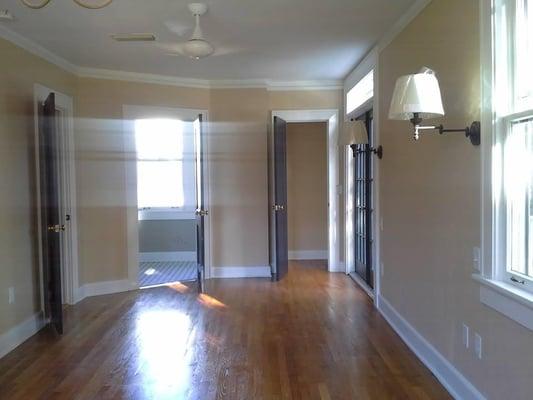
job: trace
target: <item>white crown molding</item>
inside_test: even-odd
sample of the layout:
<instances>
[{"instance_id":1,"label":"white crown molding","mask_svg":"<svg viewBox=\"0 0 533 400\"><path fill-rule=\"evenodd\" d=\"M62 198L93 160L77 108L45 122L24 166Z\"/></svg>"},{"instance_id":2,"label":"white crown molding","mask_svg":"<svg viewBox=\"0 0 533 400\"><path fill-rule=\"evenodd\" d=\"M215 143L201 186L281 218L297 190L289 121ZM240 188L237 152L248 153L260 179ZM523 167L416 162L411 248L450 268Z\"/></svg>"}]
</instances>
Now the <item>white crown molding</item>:
<instances>
[{"instance_id":1,"label":"white crown molding","mask_svg":"<svg viewBox=\"0 0 533 400\"><path fill-rule=\"evenodd\" d=\"M26 38L0 24L0 38L4 39L22 48L30 53L43 59L73 74L77 74L78 67L61 57L57 55L31 40Z\"/></svg>"},{"instance_id":2,"label":"white crown molding","mask_svg":"<svg viewBox=\"0 0 533 400\"><path fill-rule=\"evenodd\" d=\"M209 89L211 83L207 80L175 77L155 74L140 73L112 70L95 68L77 67L77 74L79 77L86 78L101 79L123 81L174 86L190 88Z\"/></svg>"},{"instance_id":3,"label":"white crown molding","mask_svg":"<svg viewBox=\"0 0 533 400\"><path fill-rule=\"evenodd\" d=\"M342 89L342 81L328 80L300 81L276 81L264 79L248 80L210 80L187 78L156 74L142 73L77 66L48 50L42 46L5 27L0 25L0 37L57 66L79 77L133 82L202 89L247 89L258 88L272 91L337 90Z\"/></svg>"},{"instance_id":4,"label":"white crown molding","mask_svg":"<svg viewBox=\"0 0 533 400\"><path fill-rule=\"evenodd\" d=\"M343 86L343 80L318 80L296 81L271 81L267 81L267 90L272 91L299 91L314 90L318 91L323 90L342 90Z\"/></svg>"}]
</instances>

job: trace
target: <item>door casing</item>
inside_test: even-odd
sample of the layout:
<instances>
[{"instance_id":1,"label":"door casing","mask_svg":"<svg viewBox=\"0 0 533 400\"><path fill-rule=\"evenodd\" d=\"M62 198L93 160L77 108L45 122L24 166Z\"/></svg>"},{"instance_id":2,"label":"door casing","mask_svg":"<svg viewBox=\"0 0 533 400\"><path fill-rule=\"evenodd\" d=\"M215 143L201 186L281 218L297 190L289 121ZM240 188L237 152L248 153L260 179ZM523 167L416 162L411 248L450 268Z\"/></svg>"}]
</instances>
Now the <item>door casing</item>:
<instances>
[{"instance_id":1,"label":"door casing","mask_svg":"<svg viewBox=\"0 0 533 400\"><path fill-rule=\"evenodd\" d=\"M203 147L203 185L205 209L209 210L210 204L209 131L209 119L207 110L136 105L123 105L123 138L124 154L135 154L134 129L132 121L141 118L165 117L176 118L192 122L201 114L205 139ZM139 289L138 279L139 263L139 238L137 192L137 178L136 165L126 159L124 163L126 188L127 226L127 248L128 278L130 289ZM205 269L205 279L211 279L211 245L212 241L211 234L211 214L204 219Z\"/></svg>"},{"instance_id":2,"label":"door casing","mask_svg":"<svg viewBox=\"0 0 533 400\"><path fill-rule=\"evenodd\" d=\"M344 263L340 261L341 247L341 218L340 201L341 195L338 139L340 130L340 113L338 109L316 109L314 110L276 110L272 111L269 134L269 213L270 263L273 275L277 274L275 268L276 253L275 248L275 214L272 209L274 202L274 166L272 154L273 144L273 129L274 117L278 117L289 123L314 122L326 122L328 131L327 141L328 151L328 201L329 205L328 212L328 272L345 272Z\"/></svg>"}]
</instances>

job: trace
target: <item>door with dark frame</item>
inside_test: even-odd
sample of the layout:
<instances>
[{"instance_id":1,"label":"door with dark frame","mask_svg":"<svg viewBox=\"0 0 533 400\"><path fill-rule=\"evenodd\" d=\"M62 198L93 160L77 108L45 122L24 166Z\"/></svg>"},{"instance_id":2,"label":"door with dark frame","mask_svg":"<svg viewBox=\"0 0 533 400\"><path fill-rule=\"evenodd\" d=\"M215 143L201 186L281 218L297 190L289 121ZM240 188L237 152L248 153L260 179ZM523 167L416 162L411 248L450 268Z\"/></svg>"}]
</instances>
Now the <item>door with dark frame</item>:
<instances>
[{"instance_id":1,"label":"door with dark frame","mask_svg":"<svg viewBox=\"0 0 533 400\"><path fill-rule=\"evenodd\" d=\"M372 153L370 150L373 145L373 112L370 110L361 115L356 119L364 122L369 137L368 144L362 145L357 145L354 157L354 187L355 191L354 196L354 249L355 273L369 285L372 289L374 285L373 266L373 234L372 230L374 209L373 211L372 186L373 182L372 159Z\"/></svg>"},{"instance_id":2,"label":"door with dark frame","mask_svg":"<svg viewBox=\"0 0 533 400\"><path fill-rule=\"evenodd\" d=\"M281 280L288 274L288 231L287 208L287 143L286 138L287 122L278 117L274 117L273 133L274 145L273 159L274 165L274 203L272 206L274 214L275 232L275 258L276 280Z\"/></svg>"},{"instance_id":3,"label":"door with dark frame","mask_svg":"<svg viewBox=\"0 0 533 400\"><path fill-rule=\"evenodd\" d=\"M66 227L61 225L59 195L59 170L57 138L57 122L56 117L55 94L51 92L39 111L39 153L40 183L41 219L42 233L43 277L44 286L45 312L50 320L50 324L58 334L63 334L63 325L61 273L61 236Z\"/></svg>"},{"instance_id":4,"label":"door with dark frame","mask_svg":"<svg viewBox=\"0 0 533 400\"><path fill-rule=\"evenodd\" d=\"M205 203L205 194L203 189L204 181L204 168L203 151L205 143L205 138L203 126L203 116L200 114L194 122L195 153L196 197L197 204L196 211L196 240L197 262L197 270L198 290L201 294L204 290L205 268L205 218L208 214Z\"/></svg>"}]
</instances>

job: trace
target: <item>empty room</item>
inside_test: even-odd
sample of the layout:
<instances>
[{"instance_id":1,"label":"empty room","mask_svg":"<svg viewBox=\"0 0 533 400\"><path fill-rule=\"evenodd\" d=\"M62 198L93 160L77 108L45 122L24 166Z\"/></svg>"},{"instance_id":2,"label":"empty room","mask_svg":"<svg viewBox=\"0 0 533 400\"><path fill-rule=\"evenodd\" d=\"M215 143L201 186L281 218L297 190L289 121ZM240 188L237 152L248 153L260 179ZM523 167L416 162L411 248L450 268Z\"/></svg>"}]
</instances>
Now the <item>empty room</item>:
<instances>
[{"instance_id":1,"label":"empty room","mask_svg":"<svg viewBox=\"0 0 533 400\"><path fill-rule=\"evenodd\" d=\"M1 0L0 9L0 400L209 399L319 400L390 399L530 400L533 394L533 0L205 0Z\"/></svg>"}]
</instances>

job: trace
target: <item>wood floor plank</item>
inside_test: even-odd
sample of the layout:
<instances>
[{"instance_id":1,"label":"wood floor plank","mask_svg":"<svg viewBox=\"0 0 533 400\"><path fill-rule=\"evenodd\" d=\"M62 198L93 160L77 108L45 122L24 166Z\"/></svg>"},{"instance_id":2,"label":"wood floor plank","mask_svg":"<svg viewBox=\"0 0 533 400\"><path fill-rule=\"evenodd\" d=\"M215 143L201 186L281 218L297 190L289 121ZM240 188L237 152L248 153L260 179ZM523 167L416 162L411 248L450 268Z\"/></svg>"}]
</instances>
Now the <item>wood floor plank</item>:
<instances>
[{"instance_id":1,"label":"wood floor plank","mask_svg":"<svg viewBox=\"0 0 533 400\"><path fill-rule=\"evenodd\" d=\"M277 284L265 279L214 280L206 282L206 294L198 296L192 284L155 288L113 295L89 298L65 310L65 335L58 337L48 330L42 330L0 361L0 400L54 399L82 400L153 399L305 400L384 399L450 399L449 395L439 383L392 330L376 310L367 296L345 275L327 273L323 262L292 262L287 278Z\"/></svg>"}]
</instances>

